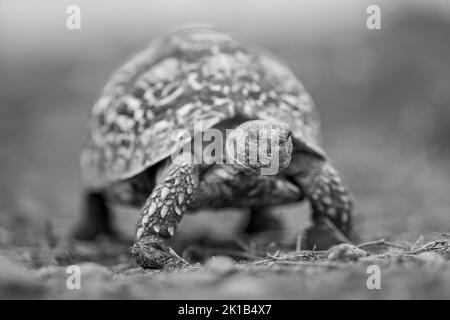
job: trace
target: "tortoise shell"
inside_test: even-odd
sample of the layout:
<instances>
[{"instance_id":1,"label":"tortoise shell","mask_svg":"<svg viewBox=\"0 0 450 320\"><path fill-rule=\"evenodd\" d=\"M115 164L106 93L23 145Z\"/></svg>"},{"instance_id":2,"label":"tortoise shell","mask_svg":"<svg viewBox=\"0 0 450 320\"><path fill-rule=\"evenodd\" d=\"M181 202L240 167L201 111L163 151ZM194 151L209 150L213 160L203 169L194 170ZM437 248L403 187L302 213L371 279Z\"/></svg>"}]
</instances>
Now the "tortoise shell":
<instances>
[{"instance_id":1,"label":"tortoise shell","mask_svg":"<svg viewBox=\"0 0 450 320\"><path fill-rule=\"evenodd\" d=\"M311 98L298 80L285 64L266 51L245 45L230 35L214 29L205 27L191 27L172 32L152 42L146 49L130 59L127 63L114 73L91 112L88 127L88 135L81 159L82 174L87 186L102 187L112 182L129 178L136 175L181 149L187 141L181 141L174 133L183 128L193 134L195 121L202 121L203 131L221 122L238 116L250 119L275 120L283 121L291 125L294 144L303 146L318 154L324 155L319 143L320 137L320 123Z\"/></svg>"}]
</instances>

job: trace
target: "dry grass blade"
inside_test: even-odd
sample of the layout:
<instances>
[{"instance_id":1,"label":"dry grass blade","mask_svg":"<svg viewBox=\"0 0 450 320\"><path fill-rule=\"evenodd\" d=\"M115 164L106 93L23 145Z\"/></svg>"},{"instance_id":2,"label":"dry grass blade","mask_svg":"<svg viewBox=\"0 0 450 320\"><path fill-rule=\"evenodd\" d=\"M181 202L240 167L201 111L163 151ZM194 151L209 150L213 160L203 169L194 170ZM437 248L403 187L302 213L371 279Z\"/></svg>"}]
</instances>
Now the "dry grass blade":
<instances>
[{"instance_id":1,"label":"dry grass blade","mask_svg":"<svg viewBox=\"0 0 450 320\"><path fill-rule=\"evenodd\" d=\"M297 237L296 242L296 247L295 251L298 252L302 251L301 250L301 246L302 238L301 232L300 232Z\"/></svg>"},{"instance_id":2,"label":"dry grass blade","mask_svg":"<svg viewBox=\"0 0 450 320\"><path fill-rule=\"evenodd\" d=\"M170 253L178 259L187 265L187 266L192 267L192 265L184 259L177 254L174 250L170 248Z\"/></svg>"},{"instance_id":3,"label":"dry grass blade","mask_svg":"<svg viewBox=\"0 0 450 320\"><path fill-rule=\"evenodd\" d=\"M415 250L418 246L419 247L420 244L423 244L424 240L423 236L421 235L416 241L412 247L411 250Z\"/></svg>"},{"instance_id":4,"label":"dry grass blade","mask_svg":"<svg viewBox=\"0 0 450 320\"><path fill-rule=\"evenodd\" d=\"M326 225L334 236L336 237L336 239L343 243L346 243L353 244L352 241L351 241L339 230L329 218L323 218L323 223L324 221Z\"/></svg>"}]
</instances>

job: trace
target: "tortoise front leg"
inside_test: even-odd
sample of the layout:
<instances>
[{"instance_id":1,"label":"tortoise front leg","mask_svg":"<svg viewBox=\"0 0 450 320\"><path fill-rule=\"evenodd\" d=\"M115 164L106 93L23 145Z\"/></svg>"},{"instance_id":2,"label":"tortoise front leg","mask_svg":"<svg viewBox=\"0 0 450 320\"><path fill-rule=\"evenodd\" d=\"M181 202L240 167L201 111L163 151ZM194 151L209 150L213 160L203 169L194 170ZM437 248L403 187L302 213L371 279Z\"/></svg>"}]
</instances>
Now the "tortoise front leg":
<instances>
[{"instance_id":1,"label":"tortoise front leg","mask_svg":"<svg viewBox=\"0 0 450 320\"><path fill-rule=\"evenodd\" d=\"M165 240L173 236L177 226L186 210L195 197L199 179L197 166L191 164L183 160L180 160L171 164L164 172L160 180L147 200L140 212L140 216L136 228L136 240L132 250L132 254L140 266L144 268L162 268L171 265L179 265L183 262L169 246L165 245Z\"/></svg>"},{"instance_id":2,"label":"tortoise front leg","mask_svg":"<svg viewBox=\"0 0 450 320\"><path fill-rule=\"evenodd\" d=\"M317 249L326 249L338 243L349 242L349 238L352 231L352 223L353 197L340 175L330 162L328 161L306 153L296 154L294 169L295 170L296 165L299 170L293 177L300 187L311 204L312 218L314 225L306 231L303 243L305 247L310 248L316 246Z\"/></svg>"}]
</instances>

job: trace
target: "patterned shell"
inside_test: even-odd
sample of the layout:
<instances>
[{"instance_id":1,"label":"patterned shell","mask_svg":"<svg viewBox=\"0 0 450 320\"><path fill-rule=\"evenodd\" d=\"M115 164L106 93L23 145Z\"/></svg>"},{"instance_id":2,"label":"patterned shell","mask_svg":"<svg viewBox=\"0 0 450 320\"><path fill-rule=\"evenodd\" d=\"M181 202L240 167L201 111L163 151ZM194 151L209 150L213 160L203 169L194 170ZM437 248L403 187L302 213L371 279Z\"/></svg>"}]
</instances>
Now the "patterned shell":
<instances>
[{"instance_id":1,"label":"patterned shell","mask_svg":"<svg viewBox=\"0 0 450 320\"><path fill-rule=\"evenodd\" d=\"M251 119L279 120L289 123L293 130L294 143L301 144L319 154L325 154L319 145L320 133L320 123L311 98L287 66L265 51L244 45L233 37L212 28L196 27L180 30L166 35L152 42L148 48L135 56L115 73L105 87L100 98L94 106L89 119L88 136L81 158L82 175L86 184L91 187L102 187L109 183L131 177L178 151L184 144L175 133L181 129L194 133L194 121L202 121L203 130L210 128L222 121L238 115Z\"/></svg>"}]
</instances>

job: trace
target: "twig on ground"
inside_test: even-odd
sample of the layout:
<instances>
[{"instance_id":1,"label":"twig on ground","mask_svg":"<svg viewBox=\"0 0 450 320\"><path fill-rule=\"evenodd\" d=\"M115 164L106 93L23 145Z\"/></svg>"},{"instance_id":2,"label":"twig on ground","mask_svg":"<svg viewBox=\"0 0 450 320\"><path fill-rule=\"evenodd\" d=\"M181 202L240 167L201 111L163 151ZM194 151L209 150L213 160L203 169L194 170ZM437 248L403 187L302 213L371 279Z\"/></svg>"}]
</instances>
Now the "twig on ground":
<instances>
[{"instance_id":1,"label":"twig on ground","mask_svg":"<svg viewBox=\"0 0 450 320\"><path fill-rule=\"evenodd\" d=\"M285 260L281 260L276 262L279 264L294 265L306 266L317 267L324 267L333 268L342 267L343 265L344 264L327 261L320 261L316 262L306 261L297 261Z\"/></svg>"},{"instance_id":2,"label":"twig on ground","mask_svg":"<svg viewBox=\"0 0 450 320\"><path fill-rule=\"evenodd\" d=\"M278 251L274 254L266 253L267 257L269 257L269 259L263 259L256 261L253 262L256 264L262 264L262 263L285 261L291 259L305 258L309 258L312 256L318 256L324 252L318 251L301 251L280 256L280 251Z\"/></svg>"},{"instance_id":3,"label":"twig on ground","mask_svg":"<svg viewBox=\"0 0 450 320\"><path fill-rule=\"evenodd\" d=\"M383 237L383 239L376 240L363 243L358 245L357 247L361 249L365 247L374 246L387 246L401 249L405 250L409 250L409 247L408 247L404 245L391 242L387 241Z\"/></svg>"},{"instance_id":4,"label":"twig on ground","mask_svg":"<svg viewBox=\"0 0 450 320\"><path fill-rule=\"evenodd\" d=\"M450 241L444 240L436 240L434 241L428 242L428 243L419 248L414 250L410 250L407 254L412 255L417 254L422 252L431 251L440 253L441 252L446 251L450 249Z\"/></svg>"},{"instance_id":5,"label":"twig on ground","mask_svg":"<svg viewBox=\"0 0 450 320\"><path fill-rule=\"evenodd\" d=\"M244 265L244 268L259 267L265 267L270 269L282 266L302 266L310 267L333 268L337 268L342 267L346 264L342 264L330 261L303 261L295 260L297 261L282 259L277 259L273 260L269 259L256 261L252 263Z\"/></svg>"},{"instance_id":6,"label":"twig on ground","mask_svg":"<svg viewBox=\"0 0 450 320\"><path fill-rule=\"evenodd\" d=\"M245 258L253 260L257 260L261 259L261 256L255 254L250 252L239 251L235 250L227 249L207 249L206 252L213 255L215 254L232 256L234 257Z\"/></svg>"}]
</instances>

